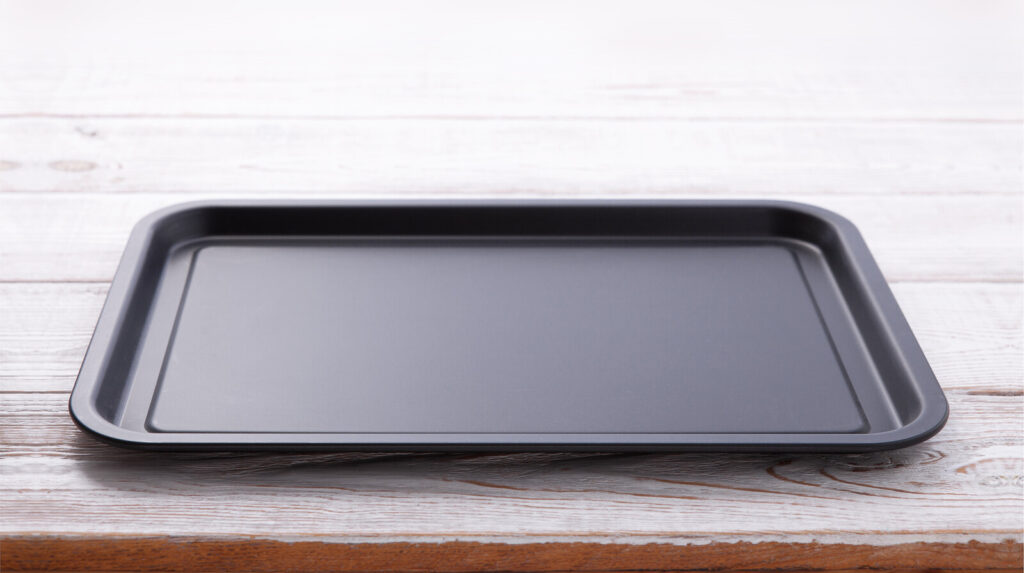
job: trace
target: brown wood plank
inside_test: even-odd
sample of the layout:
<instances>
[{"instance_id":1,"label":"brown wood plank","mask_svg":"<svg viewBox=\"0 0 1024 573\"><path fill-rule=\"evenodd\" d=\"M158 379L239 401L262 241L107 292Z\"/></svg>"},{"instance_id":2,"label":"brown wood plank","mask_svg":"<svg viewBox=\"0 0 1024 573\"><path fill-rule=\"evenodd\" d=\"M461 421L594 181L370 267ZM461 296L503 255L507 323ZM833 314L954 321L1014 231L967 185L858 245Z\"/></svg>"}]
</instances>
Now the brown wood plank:
<instances>
[{"instance_id":1,"label":"brown wood plank","mask_svg":"<svg viewBox=\"0 0 1024 573\"><path fill-rule=\"evenodd\" d=\"M809 570L833 572L868 569L886 571L1020 571L1023 546L1018 542L988 543L907 543L884 546L847 544L822 545L815 543L715 543L704 545L642 544L572 542L504 544L455 541L440 543L326 543L314 541L212 540L197 538L20 538L3 539L3 571L133 571L162 572L193 571L249 571L254 572L289 571L417 571L458 572L484 571L535 572L582 571L792 571Z\"/></svg>"}]
</instances>

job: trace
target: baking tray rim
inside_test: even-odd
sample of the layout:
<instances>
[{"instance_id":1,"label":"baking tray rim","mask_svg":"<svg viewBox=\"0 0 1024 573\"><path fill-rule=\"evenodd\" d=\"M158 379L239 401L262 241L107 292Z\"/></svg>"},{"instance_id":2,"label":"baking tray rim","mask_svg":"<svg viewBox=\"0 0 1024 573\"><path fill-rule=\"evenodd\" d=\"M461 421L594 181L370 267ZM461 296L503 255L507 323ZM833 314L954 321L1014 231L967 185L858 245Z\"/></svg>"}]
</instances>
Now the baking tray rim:
<instances>
[{"instance_id":1,"label":"baking tray rim","mask_svg":"<svg viewBox=\"0 0 1024 573\"><path fill-rule=\"evenodd\" d=\"M925 441L940 431L950 416L948 402L894 296L856 225L842 215L818 206L787 200L745 199L630 199L375 199L371 200L279 199L213 199L183 202L162 208L142 218L131 231L68 401L69 414L80 429L104 442L127 448L158 450L244 450L463 451L745 451L866 452L901 448ZM91 352L95 344L106 347L115 340L127 299L139 280L141 265L135 265L150 247L156 229L172 217L211 208L404 208L440 209L463 208L670 208L689 207L712 208L768 208L812 217L829 226L852 259L852 268L880 311L921 402L917 417L897 428L880 432L846 433L671 433L667 434L523 433L303 433L143 432L124 428L106 419L95 407L95 397L108 357Z\"/></svg>"}]
</instances>

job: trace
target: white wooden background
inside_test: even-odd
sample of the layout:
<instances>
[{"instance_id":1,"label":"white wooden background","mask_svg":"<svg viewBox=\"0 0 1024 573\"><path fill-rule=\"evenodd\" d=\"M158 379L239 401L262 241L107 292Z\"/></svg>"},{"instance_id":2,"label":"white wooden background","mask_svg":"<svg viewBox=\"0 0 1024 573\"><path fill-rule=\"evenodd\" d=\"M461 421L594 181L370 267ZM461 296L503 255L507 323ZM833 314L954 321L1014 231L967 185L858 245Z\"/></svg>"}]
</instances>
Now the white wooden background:
<instances>
[{"instance_id":1,"label":"white wooden background","mask_svg":"<svg viewBox=\"0 0 1024 573\"><path fill-rule=\"evenodd\" d=\"M743 0L662 2L396 1L327 3L69 2L3 1L0 11L0 536L90 536L114 535L243 537L327 541L571 541L690 544L766 541L876 544L1021 541L1024 522L1024 383L1022 379L1022 3L1014 2ZM86 438L70 422L65 405L128 231L139 216L185 198L244 197L708 197L796 199L834 209L857 222L883 268L951 403L951 421L937 437L917 447L871 455L515 455L511 456L161 455L121 451Z\"/></svg>"}]
</instances>

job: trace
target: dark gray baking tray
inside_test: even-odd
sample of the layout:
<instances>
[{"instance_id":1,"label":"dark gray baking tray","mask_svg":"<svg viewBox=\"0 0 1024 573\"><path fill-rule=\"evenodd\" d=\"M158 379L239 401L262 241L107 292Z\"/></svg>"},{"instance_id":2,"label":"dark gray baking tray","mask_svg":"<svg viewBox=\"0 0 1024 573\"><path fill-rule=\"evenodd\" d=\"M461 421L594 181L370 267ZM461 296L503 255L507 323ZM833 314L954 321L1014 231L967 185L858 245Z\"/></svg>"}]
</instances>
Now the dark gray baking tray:
<instances>
[{"instance_id":1,"label":"dark gray baking tray","mask_svg":"<svg viewBox=\"0 0 1024 573\"><path fill-rule=\"evenodd\" d=\"M910 445L937 433L947 417L946 400L895 300L855 226L831 212L802 204L758 201L594 202L489 202L208 202L169 207L142 220L131 235L70 399L71 415L84 430L119 445L158 449L749 451L866 451Z\"/></svg>"}]
</instances>

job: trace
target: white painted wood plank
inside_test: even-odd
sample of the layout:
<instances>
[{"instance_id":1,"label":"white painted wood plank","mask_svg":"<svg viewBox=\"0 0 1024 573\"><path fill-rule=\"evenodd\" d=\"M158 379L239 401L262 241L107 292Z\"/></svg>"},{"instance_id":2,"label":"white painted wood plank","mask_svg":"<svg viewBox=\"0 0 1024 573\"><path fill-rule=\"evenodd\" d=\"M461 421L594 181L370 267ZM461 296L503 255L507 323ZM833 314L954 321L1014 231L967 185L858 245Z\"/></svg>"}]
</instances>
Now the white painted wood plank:
<instances>
[{"instance_id":1,"label":"white painted wood plank","mask_svg":"<svg viewBox=\"0 0 1024 573\"><path fill-rule=\"evenodd\" d=\"M1017 120L1021 119L1021 5L1011 0L965 3L923 0L844 2L726 0L722 1L522 1L510 2L434 1L244 3L175 2L163 6L126 1L97 3L16 1L0 3L0 114L346 116L532 116L744 118L980 119Z\"/></svg>"},{"instance_id":2,"label":"white painted wood plank","mask_svg":"<svg viewBox=\"0 0 1024 573\"><path fill-rule=\"evenodd\" d=\"M775 198L794 199L829 208L851 219L859 227L889 281L1021 281L1022 272L1022 197L1010 195L909 197L905 196L768 195ZM51 194L13 193L0 195L0 281L110 281L131 228L142 216L159 208L189 199L266 196L245 194L125 194L121 195L70 193ZM334 199L357 198L448 197L452 195L382 193L282 194L273 197ZM709 194L669 193L636 196L687 198L714 196ZM508 193L480 195L499 198L533 196ZM622 195L586 194L590 197L618 197Z\"/></svg>"},{"instance_id":3,"label":"white painted wood plank","mask_svg":"<svg viewBox=\"0 0 1024 573\"><path fill-rule=\"evenodd\" d=\"M69 391L73 385L104 301L107 289L107 284L11 283L0 285L0 382L0 391Z\"/></svg>"},{"instance_id":4,"label":"white painted wood plank","mask_svg":"<svg viewBox=\"0 0 1024 573\"><path fill-rule=\"evenodd\" d=\"M993 393L1020 392L1022 381L1022 288L1020 284L968 283L908 283L894 285L894 291L941 384L945 389ZM106 284L11 283L0 286L0 391L30 392L35 391L70 391L106 295Z\"/></svg>"},{"instance_id":5,"label":"white painted wood plank","mask_svg":"<svg viewBox=\"0 0 1024 573\"><path fill-rule=\"evenodd\" d=\"M608 120L289 120L135 119L0 119L0 191L199 192L289 194L294 192L592 194L708 194L769 196L783 194L882 194L1021 193L1023 130L1014 123L937 123L788 122Z\"/></svg>"},{"instance_id":6,"label":"white painted wood plank","mask_svg":"<svg viewBox=\"0 0 1024 573\"><path fill-rule=\"evenodd\" d=\"M177 535L233 535L293 539L392 541L411 538L539 541L556 538L681 543L781 540L880 544L913 541L1020 541L1023 517L1021 396L996 396L951 389L949 393L953 415L943 432L924 444L892 452L857 455L392 455L154 454L116 449L81 435L66 416L66 394L0 394L1 502L5 509L1 533Z\"/></svg>"}]
</instances>

